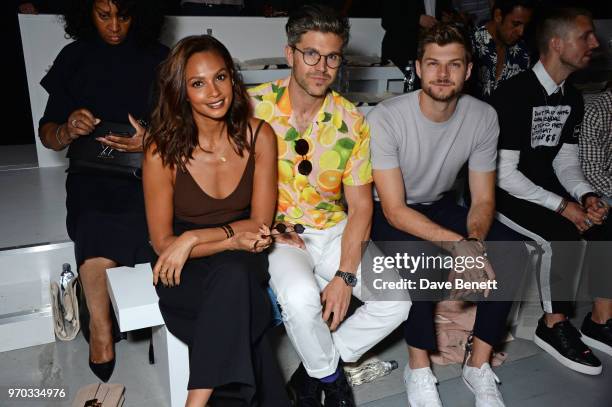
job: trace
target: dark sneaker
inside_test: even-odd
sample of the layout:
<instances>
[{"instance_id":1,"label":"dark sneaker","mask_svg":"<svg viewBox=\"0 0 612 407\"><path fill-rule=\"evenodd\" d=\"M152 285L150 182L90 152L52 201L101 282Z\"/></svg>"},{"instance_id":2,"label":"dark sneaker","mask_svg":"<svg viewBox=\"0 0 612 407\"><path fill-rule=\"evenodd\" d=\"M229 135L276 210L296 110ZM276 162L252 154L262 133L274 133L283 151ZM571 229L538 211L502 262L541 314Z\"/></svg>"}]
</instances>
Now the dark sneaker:
<instances>
[{"instance_id":1,"label":"dark sneaker","mask_svg":"<svg viewBox=\"0 0 612 407\"><path fill-rule=\"evenodd\" d=\"M300 363L299 367L293 374L287 386L287 390L294 407L321 407L322 389L322 384L318 379L312 378L308 375L302 363Z\"/></svg>"},{"instance_id":2,"label":"dark sneaker","mask_svg":"<svg viewBox=\"0 0 612 407\"><path fill-rule=\"evenodd\" d=\"M333 383L322 383L325 398L324 407L354 407L356 406L351 388L344 373L342 366L339 370L339 376Z\"/></svg>"},{"instance_id":3,"label":"dark sneaker","mask_svg":"<svg viewBox=\"0 0 612 407\"><path fill-rule=\"evenodd\" d=\"M543 316L539 321L534 337L534 342L558 361L565 366L581 373L592 375L597 375L601 373L602 369L601 362L581 340L579 331L567 320L555 323L551 329L547 327Z\"/></svg>"},{"instance_id":4,"label":"dark sneaker","mask_svg":"<svg viewBox=\"0 0 612 407\"><path fill-rule=\"evenodd\" d=\"M586 345L599 350L611 356L612 356L612 318L607 320L606 324L598 324L591 320L591 313L588 313L584 320L581 328L582 340Z\"/></svg>"}]
</instances>

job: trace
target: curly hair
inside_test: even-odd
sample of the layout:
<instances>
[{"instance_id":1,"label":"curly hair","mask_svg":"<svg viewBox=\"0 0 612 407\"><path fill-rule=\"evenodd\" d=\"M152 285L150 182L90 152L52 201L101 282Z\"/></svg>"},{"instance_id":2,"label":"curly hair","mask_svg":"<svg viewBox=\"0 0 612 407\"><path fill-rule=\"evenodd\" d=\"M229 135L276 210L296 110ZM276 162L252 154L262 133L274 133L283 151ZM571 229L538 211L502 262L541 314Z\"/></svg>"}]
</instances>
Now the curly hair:
<instances>
[{"instance_id":1,"label":"curly hair","mask_svg":"<svg viewBox=\"0 0 612 407\"><path fill-rule=\"evenodd\" d=\"M107 0L116 6L120 14L129 16L133 19L129 30L135 37L137 41L140 45L149 45L155 43L159 38L164 22L164 17L159 0ZM93 6L96 0L71 0L66 8L66 11L63 17L64 23L64 29L68 38L77 39L94 39L98 34L93 22L92 15Z\"/></svg>"},{"instance_id":2,"label":"curly hair","mask_svg":"<svg viewBox=\"0 0 612 407\"><path fill-rule=\"evenodd\" d=\"M164 165L172 168L177 167L182 170L186 170L186 163L193 158L193 151L198 145L198 131L187 96L185 73L188 60L193 55L200 52L213 52L217 54L223 59L232 81L233 99L225 118L229 139L236 153L242 156L245 149L250 147L246 137L249 119L251 115L251 106L249 102L249 97L240 75L235 66L228 50L220 41L209 35L187 36L177 43L166 60L160 66L157 83L159 92L156 106L152 114L150 131L149 135L145 140L145 150L150 149L155 144L154 154L159 154Z\"/></svg>"}]
</instances>

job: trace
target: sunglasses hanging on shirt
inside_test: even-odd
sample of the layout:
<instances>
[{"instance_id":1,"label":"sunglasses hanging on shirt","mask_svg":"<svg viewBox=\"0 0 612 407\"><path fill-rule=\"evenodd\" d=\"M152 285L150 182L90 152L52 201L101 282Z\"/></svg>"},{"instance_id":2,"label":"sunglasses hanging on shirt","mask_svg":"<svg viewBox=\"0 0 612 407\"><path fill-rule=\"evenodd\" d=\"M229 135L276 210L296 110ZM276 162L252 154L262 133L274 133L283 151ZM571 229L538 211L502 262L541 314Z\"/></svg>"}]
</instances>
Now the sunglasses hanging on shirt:
<instances>
[{"instance_id":1,"label":"sunglasses hanging on shirt","mask_svg":"<svg viewBox=\"0 0 612 407\"><path fill-rule=\"evenodd\" d=\"M298 171L301 175L308 176L312 171L312 163L305 157L308 152L310 147L308 141L304 139L299 139L295 141L294 147L295 151L298 155L302 156L302 160L298 166Z\"/></svg>"}]
</instances>

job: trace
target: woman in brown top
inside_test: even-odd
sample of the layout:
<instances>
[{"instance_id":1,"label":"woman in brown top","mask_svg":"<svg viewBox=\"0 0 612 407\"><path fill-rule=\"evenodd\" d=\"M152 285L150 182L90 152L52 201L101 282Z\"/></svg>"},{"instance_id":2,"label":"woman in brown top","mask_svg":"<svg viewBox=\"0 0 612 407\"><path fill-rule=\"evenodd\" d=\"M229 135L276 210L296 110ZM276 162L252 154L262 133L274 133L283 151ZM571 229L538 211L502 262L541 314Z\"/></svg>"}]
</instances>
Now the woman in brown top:
<instances>
[{"instance_id":1,"label":"woman in brown top","mask_svg":"<svg viewBox=\"0 0 612 407\"><path fill-rule=\"evenodd\" d=\"M146 139L143 175L147 221L152 245L158 256L153 266L153 281L157 288L160 308L168 329L190 347L190 371L187 406L221 405L226 406L284 406L289 405L280 374L265 335L271 319L270 304L263 286L267 281L267 255L264 251L271 243L269 226L273 219L277 190L277 157L275 136L270 126L252 117L246 92L227 49L212 36L191 36L179 42L161 67L159 78L160 97L153 114L150 137Z\"/></svg>"}]
</instances>

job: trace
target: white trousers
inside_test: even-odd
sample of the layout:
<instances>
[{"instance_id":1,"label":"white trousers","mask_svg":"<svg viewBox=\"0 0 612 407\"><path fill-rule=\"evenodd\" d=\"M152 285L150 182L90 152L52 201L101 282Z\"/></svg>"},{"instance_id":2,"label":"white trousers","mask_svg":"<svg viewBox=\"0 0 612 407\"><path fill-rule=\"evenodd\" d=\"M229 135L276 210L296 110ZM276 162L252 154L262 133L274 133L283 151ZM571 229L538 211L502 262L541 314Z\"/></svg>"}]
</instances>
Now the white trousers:
<instances>
[{"instance_id":1,"label":"white trousers","mask_svg":"<svg viewBox=\"0 0 612 407\"><path fill-rule=\"evenodd\" d=\"M355 362L368 350L389 334L408 317L411 303L407 294L404 301L367 301L361 306L332 333L323 319L320 293L334 276L339 267L342 235L346 225L346 221L325 230L308 229L301 236L305 243L306 250L283 244L275 244L269 256L269 272L271 276L270 284L282 309L282 315L286 331L308 374L314 378L322 378L335 373L340 356L344 362ZM353 290L353 295L361 299L361 267L357 270L358 284Z\"/></svg>"}]
</instances>

